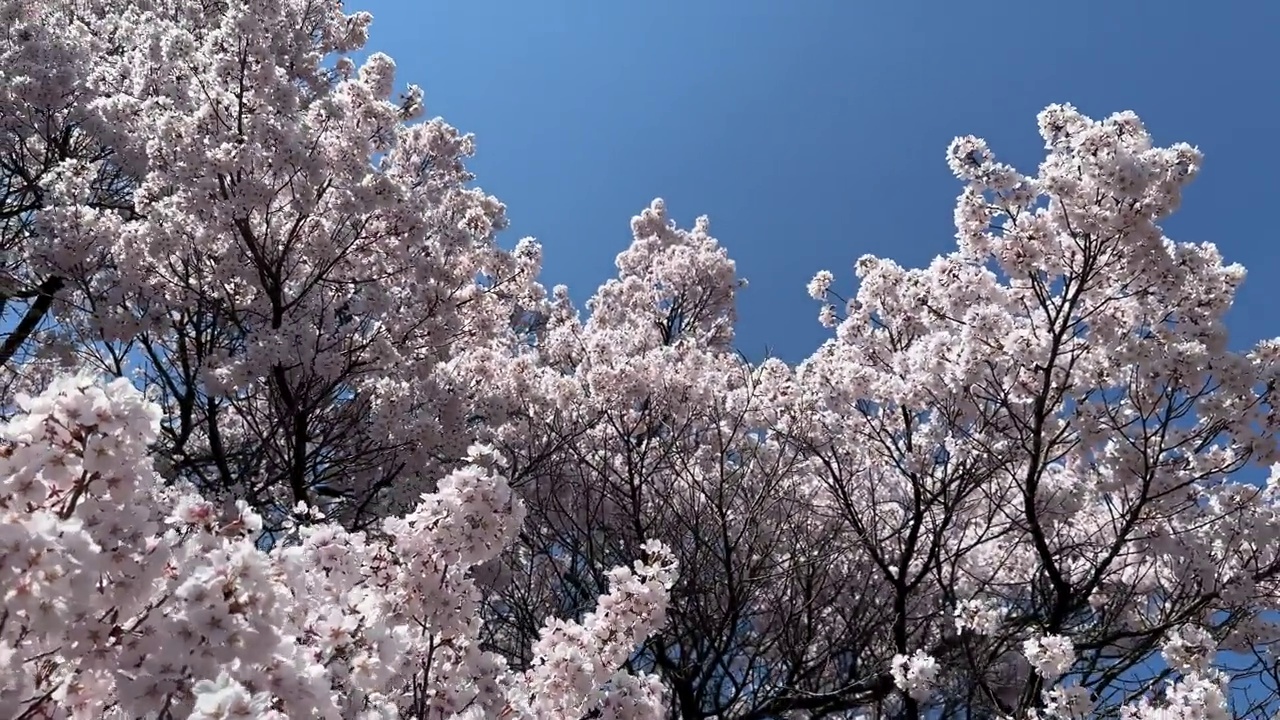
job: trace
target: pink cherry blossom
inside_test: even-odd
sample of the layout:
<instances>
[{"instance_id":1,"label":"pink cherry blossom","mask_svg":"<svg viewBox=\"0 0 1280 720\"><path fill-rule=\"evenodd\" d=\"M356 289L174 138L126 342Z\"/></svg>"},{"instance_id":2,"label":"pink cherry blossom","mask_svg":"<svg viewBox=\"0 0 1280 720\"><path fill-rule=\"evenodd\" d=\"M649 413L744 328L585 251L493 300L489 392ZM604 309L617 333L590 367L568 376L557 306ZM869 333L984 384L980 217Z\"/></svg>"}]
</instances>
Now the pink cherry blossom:
<instances>
[{"instance_id":1,"label":"pink cherry blossom","mask_svg":"<svg viewBox=\"0 0 1280 720\"><path fill-rule=\"evenodd\" d=\"M1069 105L1051 105L1037 117L1045 157L1032 171L1005 164L983 138L959 136L942 157L958 179L955 249L916 269L876 256L855 257L850 279L819 269L807 289L830 336L802 362L747 361L734 348L738 296L748 285L705 216L682 228L661 198L639 209L610 277L579 308L566 287L542 285L543 245L529 237L499 248L507 210L466 168L476 140L429 113L428 96L371 44L372 15L305 0L0 0L0 310L0 621L0 715L33 718L657 718L762 720L780 717L1224 718L1279 711L1280 471L1261 484L1247 475L1275 466L1280 339L1235 350L1226 317L1245 272L1211 244L1175 241L1162 228L1205 159L1190 144L1159 145L1133 112L1093 120Z\"/></svg>"}]
</instances>

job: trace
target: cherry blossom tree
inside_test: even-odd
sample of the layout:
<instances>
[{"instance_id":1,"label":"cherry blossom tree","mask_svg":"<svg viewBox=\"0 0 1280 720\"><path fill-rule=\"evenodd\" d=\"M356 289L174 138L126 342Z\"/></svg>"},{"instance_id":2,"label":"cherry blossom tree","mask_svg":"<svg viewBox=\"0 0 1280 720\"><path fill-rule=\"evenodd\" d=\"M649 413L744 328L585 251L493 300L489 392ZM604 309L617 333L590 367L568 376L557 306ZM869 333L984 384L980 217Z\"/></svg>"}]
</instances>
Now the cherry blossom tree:
<instances>
[{"instance_id":1,"label":"cherry blossom tree","mask_svg":"<svg viewBox=\"0 0 1280 720\"><path fill-rule=\"evenodd\" d=\"M254 505L273 529L295 502L324 503L354 528L406 507L465 451L474 397L463 396L450 367L456 356L507 336L515 301L541 291L492 237L506 222L500 202L472 187L463 163L473 141L439 119L421 122L422 92L410 85L396 98L392 59L374 52L358 69L347 56L366 42L369 14L344 15L338 4L306 2L6 2L4 117L8 184L3 241L7 250L5 299L25 306L1 356L21 389L35 390L57 370L87 368L136 378L166 409L161 437L166 475L192 480L208 493Z\"/></svg>"},{"instance_id":2,"label":"cherry blossom tree","mask_svg":"<svg viewBox=\"0 0 1280 720\"><path fill-rule=\"evenodd\" d=\"M345 55L362 47L371 17L328 3L6 2L0 4L4 66L4 310L18 310L4 337L5 392L0 499L3 533L0 706L14 717L650 717L663 707L661 684L621 669L630 652L661 619L674 562L661 544L642 542L586 612L545 624L518 675L479 645L476 607L483 597L470 572L499 551L525 515L490 451L467 451L474 408L486 402L451 367L513 335L512 313L539 297L519 257L499 251L491 240L505 222L501 203L466 185L471 140L439 120L420 122L422 94L412 86L394 100L391 59L374 53L357 69ZM100 373L132 379L160 405L144 402L124 379L102 387L89 378Z\"/></svg>"},{"instance_id":3,"label":"cherry blossom tree","mask_svg":"<svg viewBox=\"0 0 1280 720\"><path fill-rule=\"evenodd\" d=\"M952 170L966 185L955 210L958 250L917 271L871 256L857 261L858 292L838 309L830 272L819 273L809 287L836 336L790 374L778 372L790 400L772 429L805 446L824 479L825 495L878 571L866 579L889 606L894 682L906 695L883 700L911 715L1040 714L1063 718L1122 712L1163 717L1224 717L1276 711L1274 616L1280 570L1276 484L1236 478L1239 471L1275 463L1277 341L1266 341L1243 353L1230 350L1224 318L1245 271L1224 262L1213 244L1177 243L1165 237L1158 223L1179 207L1182 190L1200 168L1201 155L1189 145L1158 148L1132 112L1094 121L1069 106L1051 106L1038 116L1047 154L1035 176L998 163L980 138L958 138L947 151Z\"/></svg>"},{"instance_id":4,"label":"cherry blossom tree","mask_svg":"<svg viewBox=\"0 0 1280 720\"><path fill-rule=\"evenodd\" d=\"M864 256L848 301L825 270L809 286L833 335L804 363L749 362L734 351L735 300L744 283L705 219L680 229L657 200L632 220L633 241L581 313L562 286L544 292L538 243L498 248L506 208L471 183L472 138L425 114L422 90L397 84L392 59L364 49L372 16L309 0L0 0L0 717L823 718L1268 718L1280 709L1276 659L1278 476L1257 480L1277 460L1275 398L1280 341L1232 350L1224 318L1244 273L1209 244L1175 243L1160 229L1202 162L1192 146L1159 147L1130 112L1095 121L1064 105L1039 115L1047 157L1033 175L997 162L983 140L958 137L946 157L964 187L955 209L957 249L919 270Z\"/></svg>"},{"instance_id":5,"label":"cherry blossom tree","mask_svg":"<svg viewBox=\"0 0 1280 720\"><path fill-rule=\"evenodd\" d=\"M579 610L606 586L607 571L619 558L632 557L647 537L663 537L682 567L672 591L667 622L632 661L632 668L659 673L671 691L673 717L771 717L785 710L835 706L814 694L846 673L849 651L865 641L862 634L877 626L874 599L846 592L870 568L842 562L830 552L841 541L839 525L814 513L808 498L818 481L795 446L763 437L753 417L773 402L760 392L760 373L733 351L734 298L743 283L703 217L689 231L674 226L662 201L656 201L632 221L634 243L617 258L618 276L602 285L588 302L589 316L582 319L561 288L555 291L533 344L501 381L511 383L503 394L519 401L503 411L509 422L492 438L513 460L510 477L531 508L526 528L494 575L489 617L493 643L519 663L544 614Z\"/></svg>"}]
</instances>

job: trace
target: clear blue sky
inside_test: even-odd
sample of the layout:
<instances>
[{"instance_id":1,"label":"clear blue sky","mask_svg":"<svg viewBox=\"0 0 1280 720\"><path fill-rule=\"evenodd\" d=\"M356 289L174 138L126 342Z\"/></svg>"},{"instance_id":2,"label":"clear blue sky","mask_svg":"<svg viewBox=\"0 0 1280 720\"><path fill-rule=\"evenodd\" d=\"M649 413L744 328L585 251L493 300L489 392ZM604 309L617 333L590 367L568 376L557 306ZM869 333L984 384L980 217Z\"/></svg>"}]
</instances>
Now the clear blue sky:
<instances>
[{"instance_id":1,"label":"clear blue sky","mask_svg":"<svg viewBox=\"0 0 1280 720\"><path fill-rule=\"evenodd\" d=\"M349 6L375 15L370 46L397 59L400 80L424 86L428 112L478 136L477 183L506 202L512 224L502 243L534 235L546 246L545 283L566 283L581 301L612 273L613 258L629 241L628 219L659 195L683 225L704 213L752 285L740 300L739 347L755 358L767 344L789 361L805 358L825 336L803 286L817 269L828 268L850 283L852 262L863 253L882 254L914 267L953 247L952 206L960 185L948 175L943 153L952 136L971 133L987 137L1000 157L1032 171L1042 154L1034 114L1051 102L1071 102L1095 118L1130 108L1142 116L1160 145L1183 140L1200 146L1207 155L1205 168L1166 230L1175 240L1214 240L1230 260L1244 263L1251 273L1232 316L1236 345L1280 334L1272 312L1280 260L1274 220L1280 165L1280 3L1260 0L974 3L841 0L483 0L352 0Z\"/></svg>"}]
</instances>

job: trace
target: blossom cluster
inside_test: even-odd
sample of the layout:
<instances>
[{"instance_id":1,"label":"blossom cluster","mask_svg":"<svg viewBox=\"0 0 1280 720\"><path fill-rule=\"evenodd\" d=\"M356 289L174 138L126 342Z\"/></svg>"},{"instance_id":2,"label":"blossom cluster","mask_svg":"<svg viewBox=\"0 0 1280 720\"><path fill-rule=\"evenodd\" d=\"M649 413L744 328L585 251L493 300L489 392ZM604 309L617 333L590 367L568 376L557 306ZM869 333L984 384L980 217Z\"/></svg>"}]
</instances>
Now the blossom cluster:
<instances>
[{"instance_id":1,"label":"blossom cluster","mask_svg":"<svg viewBox=\"0 0 1280 720\"><path fill-rule=\"evenodd\" d=\"M892 673L896 686L916 700L925 700L931 695L938 678L940 668L936 659L920 650L909 656L896 654L892 662Z\"/></svg>"},{"instance_id":2,"label":"blossom cluster","mask_svg":"<svg viewBox=\"0 0 1280 720\"><path fill-rule=\"evenodd\" d=\"M1075 651L1070 638L1056 635L1030 638L1024 642L1023 651L1026 658L1032 665L1038 674L1048 680L1056 680L1068 671L1075 661Z\"/></svg>"},{"instance_id":3,"label":"blossom cluster","mask_svg":"<svg viewBox=\"0 0 1280 720\"><path fill-rule=\"evenodd\" d=\"M630 675L623 667L636 646L661 625L675 566L661 543L647 542L633 567L612 571L609 591L583 620L552 620L533 650L540 661L519 674L479 645L478 590L470 570L494 558L518 530L523 511L502 473L502 458L489 448L473 447L468 464L448 475L407 515L387 519L378 534L352 533L324 522L300 526L295 542L263 538L261 519L242 503L229 513L187 488L166 487L153 471L148 446L155 440L161 414L125 378L104 383L86 375L60 378L39 396L18 398L22 413L0 426L0 707L28 716L77 718L179 716L222 718L566 717L597 710L615 718L661 717L664 696L654 677Z\"/></svg>"}]
</instances>

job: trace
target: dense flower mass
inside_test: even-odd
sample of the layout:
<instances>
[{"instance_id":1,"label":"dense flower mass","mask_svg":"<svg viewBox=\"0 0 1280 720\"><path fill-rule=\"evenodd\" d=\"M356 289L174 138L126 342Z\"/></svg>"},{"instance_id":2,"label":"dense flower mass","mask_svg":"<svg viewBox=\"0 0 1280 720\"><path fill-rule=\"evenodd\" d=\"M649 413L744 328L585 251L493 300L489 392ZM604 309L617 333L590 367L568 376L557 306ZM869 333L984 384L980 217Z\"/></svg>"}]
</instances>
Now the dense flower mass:
<instances>
[{"instance_id":1,"label":"dense flower mass","mask_svg":"<svg viewBox=\"0 0 1280 720\"><path fill-rule=\"evenodd\" d=\"M623 667L631 650L661 623L675 566L664 545L648 542L643 560L611 572L609 591L582 622L554 621L534 648L541 662L520 674L479 646L478 591L468 570L493 558L511 539L523 513L491 448L472 447L469 465L451 473L406 516L386 519L377 538L322 522L299 528L298 541L263 550L258 537L262 519L242 504L228 515L187 488L163 486L150 464L146 447L157 438L159 412L122 378L103 385L85 377L67 377L36 398L18 397L23 412L0 428L0 534L0 587L5 588L0 639L0 705L14 717L260 717L371 718L394 717L566 717L626 707L623 717L661 717L662 688L651 676L629 674Z\"/></svg>"},{"instance_id":2,"label":"dense flower mass","mask_svg":"<svg viewBox=\"0 0 1280 720\"><path fill-rule=\"evenodd\" d=\"M1203 161L1191 145L1159 146L1132 112L1097 120L1061 104L1037 118L1046 156L1032 174L1001 162L982 138L957 137L944 159L962 185L954 210L957 247L922 269L864 255L849 285L824 269L807 286L831 335L805 362L747 361L733 348L738 295L747 285L706 217L681 228L660 199L638 212L616 270L579 310L566 288L541 285L542 247L530 238L500 249L505 207L471 184L472 137L427 114L421 89L399 83L391 57L364 51L373 17L310 0L0 0L0 718L283 718L808 720L844 718L1075 720L1270 717L1280 712L1280 472L1256 482L1278 459L1280 339L1235 349L1224 320L1245 273L1210 244L1175 242L1161 229Z\"/></svg>"}]
</instances>

